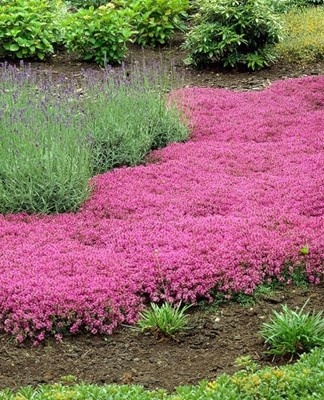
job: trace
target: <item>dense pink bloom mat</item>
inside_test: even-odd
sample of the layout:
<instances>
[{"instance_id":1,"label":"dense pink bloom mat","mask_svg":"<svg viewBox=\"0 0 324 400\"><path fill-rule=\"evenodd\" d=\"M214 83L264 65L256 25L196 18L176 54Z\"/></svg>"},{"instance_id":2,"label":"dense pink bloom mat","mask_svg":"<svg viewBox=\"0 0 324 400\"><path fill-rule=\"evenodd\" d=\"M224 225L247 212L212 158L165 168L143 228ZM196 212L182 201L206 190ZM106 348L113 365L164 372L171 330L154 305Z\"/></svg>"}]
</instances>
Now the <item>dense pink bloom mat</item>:
<instances>
[{"instance_id":1,"label":"dense pink bloom mat","mask_svg":"<svg viewBox=\"0 0 324 400\"><path fill-rule=\"evenodd\" d=\"M261 92L234 92L220 89L188 88L174 94L184 99L184 106L193 126L192 137L187 143L173 144L151 155L156 161L149 165L118 169L93 178L94 193L77 213L47 216L28 216L23 214L0 216L0 329L15 334L19 341L28 336L39 342L49 332L59 337L66 332L75 333L85 329L95 333L109 333L121 323L133 323L144 301L160 300L194 302L220 290L230 294L237 292L251 293L262 281L289 276L293 268L304 267L310 281L317 283L323 278L324 252L324 77L308 77L277 82Z\"/></svg>"}]
</instances>

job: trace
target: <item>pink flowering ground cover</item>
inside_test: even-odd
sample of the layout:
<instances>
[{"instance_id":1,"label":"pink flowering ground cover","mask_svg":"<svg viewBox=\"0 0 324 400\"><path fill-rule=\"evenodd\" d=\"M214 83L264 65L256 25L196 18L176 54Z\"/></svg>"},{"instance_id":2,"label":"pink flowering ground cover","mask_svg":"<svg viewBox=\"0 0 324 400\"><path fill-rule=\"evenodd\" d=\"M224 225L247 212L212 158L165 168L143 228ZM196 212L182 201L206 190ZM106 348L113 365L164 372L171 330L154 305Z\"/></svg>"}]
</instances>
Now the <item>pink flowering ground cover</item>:
<instances>
[{"instance_id":1,"label":"pink flowering ground cover","mask_svg":"<svg viewBox=\"0 0 324 400\"><path fill-rule=\"evenodd\" d=\"M65 332L75 333L86 330L96 333L109 333L121 323L133 323L144 302L162 300L192 302L209 297L217 290L231 294L239 292L250 293L262 282L273 279L288 279L293 269L302 266L311 282L318 283L323 277L324 241L324 77L311 77L277 82L264 91L241 93L217 89L191 88L174 93L185 98L185 106L194 126L191 140L186 143L174 144L151 154L157 162L144 166L118 169L93 178L94 193L78 212L48 216L28 216L23 214L0 216L0 329L13 334L21 341L28 337L38 342L50 333L60 339Z\"/></svg>"}]
</instances>

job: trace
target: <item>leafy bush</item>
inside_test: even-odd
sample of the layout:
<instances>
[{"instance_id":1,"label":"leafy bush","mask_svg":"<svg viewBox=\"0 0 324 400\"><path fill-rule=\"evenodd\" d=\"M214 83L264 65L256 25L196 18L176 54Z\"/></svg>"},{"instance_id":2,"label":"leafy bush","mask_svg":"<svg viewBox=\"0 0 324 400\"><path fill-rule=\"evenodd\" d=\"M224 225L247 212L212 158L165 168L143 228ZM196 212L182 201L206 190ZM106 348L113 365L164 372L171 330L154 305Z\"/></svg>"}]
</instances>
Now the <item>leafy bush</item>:
<instances>
[{"instance_id":1,"label":"leafy bush","mask_svg":"<svg viewBox=\"0 0 324 400\"><path fill-rule=\"evenodd\" d=\"M300 8L307 7L312 0L270 0L269 6L272 8L275 13L279 13L283 14L288 12L294 9Z\"/></svg>"},{"instance_id":2,"label":"leafy bush","mask_svg":"<svg viewBox=\"0 0 324 400\"><path fill-rule=\"evenodd\" d=\"M140 313L140 317L137 323L137 328L143 331L150 331L156 334L162 333L167 336L172 336L178 332L182 331L188 327L188 318L185 312L191 306L189 305L182 307L180 302L177 307L173 307L170 303L164 303L161 307L151 302L151 308L145 310L144 312Z\"/></svg>"},{"instance_id":3,"label":"leafy bush","mask_svg":"<svg viewBox=\"0 0 324 400\"><path fill-rule=\"evenodd\" d=\"M183 22L183 18L186 18L187 14L186 12L189 7L189 0L135 0L130 6L133 13L132 19L136 33L135 41L139 44L145 46L155 46L167 43L171 38L176 29L184 30L185 26Z\"/></svg>"},{"instance_id":4,"label":"leafy bush","mask_svg":"<svg viewBox=\"0 0 324 400\"><path fill-rule=\"evenodd\" d=\"M303 4L303 3L307 6L320 6L324 4L324 0L300 0L301 3ZM299 0L295 0L297 1Z\"/></svg>"},{"instance_id":5,"label":"leafy bush","mask_svg":"<svg viewBox=\"0 0 324 400\"><path fill-rule=\"evenodd\" d=\"M47 0L2 0L0 4L0 57L33 58L43 59L48 55L54 52L53 45L58 39L59 29L56 19L57 7L56 2Z\"/></svg>"},{"instance_id":6,"label":"leafy bush","mask_svg":"<svg viewBox=\"0 0 324 400\"><path fill-rule=\"evenodd\" d=\"M116 9L112 3L95 9L92 5L89 9L81 9L77 12L69 16L64 22L64 30L65 44L68 50L76 53L86 61L94 61L100 65L104 65L108 63L120 63L127 53L127 48L126 43L130 38L133 33L130 26L126 9Z\"/></svg>"},{"instance_id":7,"label":"leafy bush","mask_svg":"<svg viewBox=\"0 0 324 400\"><path fill-rule=\"evenodd\" d=\"M317 346L324 346L324 319L321 312L317 313L314 310L312 314L303 311L307 303L307 301L299 311L290 310L285 304L281 313L274 311L274 316L269 322L262 325L261 334L270 348L269 353L276 355L284 355L288 354L295 355L308 351Z\"/></svg>"},{"instance_id":8,"label":"leafy bush","mask_svg":"<svg viewBox=\"0 0 324 400\"><path fill-rule=\"evenodd\" d=\"M279 56L286 62L308 63L324 59L323 58L324 52L324 32L323 28L324 24L324 7L314 7L297 10L292 10L284 16L285 36L283 41L275 46Z\"/></svg>"},{"instance_id":9,"label":"leafy bush","mask_svg":"<svg viewBox=\"0 0 324 400\"><path fill-rule=\"evenodd\" d=\"M272 46L280 40L281 25L278 18L265 1L261 0L199 0L200 11L194 18L194 23L192 28L188 33L183 47L189 51L189 56L186 60L187 63L197 67L212 63L220 63L225 67L236 67L241 65L253 70L259 69L267 65L274 60Z\"/></svg>"}]
</instances>

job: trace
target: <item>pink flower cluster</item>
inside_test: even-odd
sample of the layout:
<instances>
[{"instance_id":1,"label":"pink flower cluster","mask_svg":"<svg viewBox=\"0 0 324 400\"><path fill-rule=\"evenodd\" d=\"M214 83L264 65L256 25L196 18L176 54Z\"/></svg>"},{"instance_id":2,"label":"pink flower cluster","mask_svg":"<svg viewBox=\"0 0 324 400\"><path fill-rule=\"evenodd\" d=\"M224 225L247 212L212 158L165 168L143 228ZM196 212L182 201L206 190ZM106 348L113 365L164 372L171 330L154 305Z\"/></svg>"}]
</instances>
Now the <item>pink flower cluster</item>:
<instances>
[{"instance_id":1,"label":"pink flower cluster","mask_svg":"<svg viewBox=\"0 0 324 400\"><path fill-rule=\"evenodd\" d=\"M67 332L75 333L85 330L95 333L109 333L121 323L133 323L145 300L160 300L193 302L210 296L211 290L251 293L255 287L266 279L281 278L283 269L290 265L304 265L310 281L317 283L323 276L324 258L324 77L311 77L277 82L262 92L234 92L225 90L197 88L185 89L173 94L185 98L185 106L194 126L192 137L187 143L173 144L152 154L160 161L149 165L118 169L93 178L94 194L77 213L47 216L28 216L23 214L0 216L0 329L16 336L21 341L28 336L39 342L50 333L59 338ZM310 249L307 255L299 251L306 246Z\"/></svg>"}]
</instances>

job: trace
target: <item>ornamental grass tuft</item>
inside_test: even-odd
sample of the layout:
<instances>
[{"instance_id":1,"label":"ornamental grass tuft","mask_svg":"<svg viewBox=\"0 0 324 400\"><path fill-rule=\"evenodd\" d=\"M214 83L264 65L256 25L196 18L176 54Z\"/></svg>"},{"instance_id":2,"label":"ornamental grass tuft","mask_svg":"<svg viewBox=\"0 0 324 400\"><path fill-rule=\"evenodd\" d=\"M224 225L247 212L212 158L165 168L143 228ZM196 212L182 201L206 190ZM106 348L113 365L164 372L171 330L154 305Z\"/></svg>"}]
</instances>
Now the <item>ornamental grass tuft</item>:
<instances>
[{"instance_id":1,"label":"ornamental grass tuft","mask_svg":"<svg viewBox=\"0 0 324 400\"><path fill-rule=\"evenodd\" d=\"M136 329L143 331L149 331L156 335L161 334L168 336L173 336L177 333L188 328L188 316L184 314L190 307L190 305L182 306L181 301L176 308L172 304L165 303L160 306L151 302L150 308L148 308L139 314L139 318Z\"/></svg>"},{"instance_id":2,"label":"ornamental grass tuft","mask_svg":"<svg viewBox=\"0 0 324 400\"><path fill-rule=\"evenodd\" d=\"M283 304L281 312L274 311L274 315L268 323L264 323L261 330L261 334L269 348L268 353L279 356L288 355L299 355L312 349L318 346L323 348L324 344L324 318L321 312L305 312L305 308L309 300L298 310L292 310Z\"/></svg>"}]
</instances>

